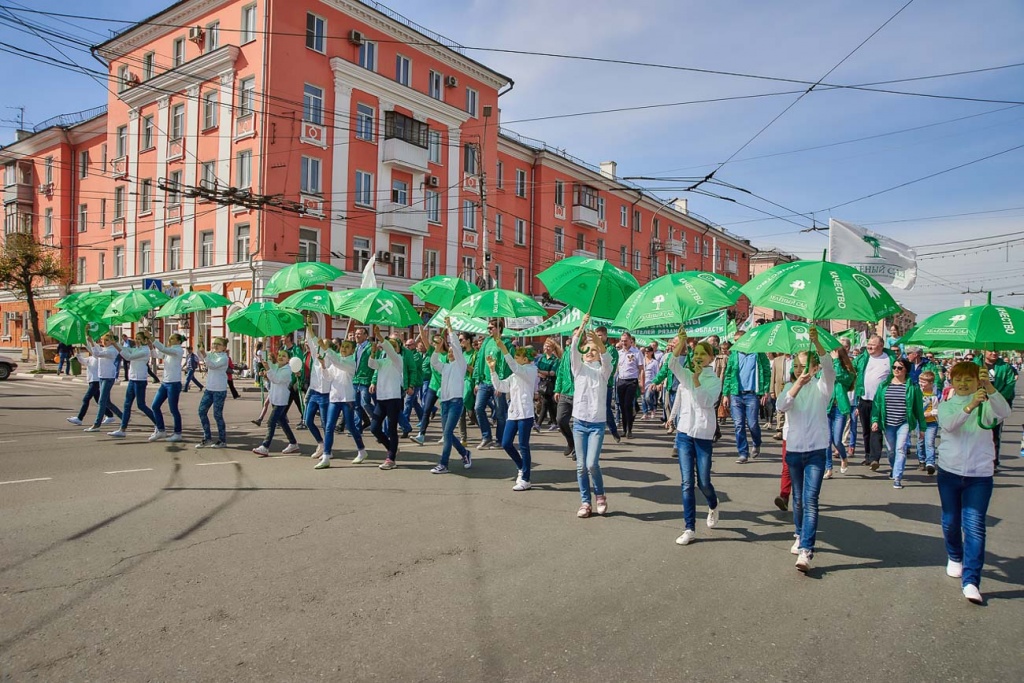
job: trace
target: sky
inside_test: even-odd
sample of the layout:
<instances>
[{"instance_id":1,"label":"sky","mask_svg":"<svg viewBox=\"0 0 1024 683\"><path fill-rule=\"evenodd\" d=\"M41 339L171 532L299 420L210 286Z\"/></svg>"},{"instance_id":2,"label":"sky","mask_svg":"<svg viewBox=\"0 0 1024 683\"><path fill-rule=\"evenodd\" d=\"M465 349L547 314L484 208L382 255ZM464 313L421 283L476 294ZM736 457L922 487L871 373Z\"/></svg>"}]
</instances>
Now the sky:
<instances>
[{"instance_id":1,"label":"sky","mask_svg":"<svg viewBox=\"0 0 1024 683\"><path fill-rule=\"evenodd\" d=\"M386 6L471 49L467 54L515 80L514 89L500 100L502 125L593 163L614 159L620 176L662 179L633 181L662 198L687 197L693 211L747 239L759 250L776 248L804 258L819 258L827 245L827 232L800 232L834 217L868 227L918 249L919 277L913 290L891 290L897 301L922 316L986 297L965 292L991 288L995 303L1024 306L1024 4L1016 0L864 0L855 3L832 0L699 2L694 0L515 0L388 0ZM29 125L56 115L106 104L106 91L91 78L1 52L0 145L11 142L20 105ZM167 7L169 0L93 0L88 4L54 0L0 0L0 5L136 21ZM118 24L20 14L98 43ZM60 57L37 37L0 24L0 42ZM715 169L714 182L700 187L715 196L683 190ZM899 80L915 80L869 86L898 93L831 87ZM88 54L68 52L79 64L98 67ZM637 62L643 65L541 55L537 53ZM587 113L643 106L640 110ZM748 76L793 79L804 84Z\"/></svg>"}]
</instances>

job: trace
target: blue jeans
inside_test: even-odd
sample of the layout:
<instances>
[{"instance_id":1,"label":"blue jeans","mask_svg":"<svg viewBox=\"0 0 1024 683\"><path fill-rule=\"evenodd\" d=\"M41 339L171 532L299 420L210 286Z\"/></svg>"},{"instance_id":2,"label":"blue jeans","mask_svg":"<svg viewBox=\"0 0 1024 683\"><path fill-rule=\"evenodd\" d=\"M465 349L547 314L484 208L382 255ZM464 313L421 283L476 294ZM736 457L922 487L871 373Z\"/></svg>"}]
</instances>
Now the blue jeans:
<instances>
[{"instance_id":1,"label":"blue jeans","mask_svg":"<svg viewBox=\"0 0 1024 683\"><path fill-rule=\"evenodd\" d=\"M581 498L581 503L591 504L591 477L593 481L593 491L595 496L604 496L603 478L599 463L599 458L603 442L606 427L606 423L596 423L575 419L573 425L573 437L576 454L576 469Z\"/></svg>"},{"instance_id":2,"label":"blue jeans","mask_svg":"<svg viewBox=\"0 0 1024 683\"><path fill-rule=\"evenodd\" d=\"M503 436L501 444L522 474L522 480L530 482L531 457L530 448L530 436L534 421L533 417L523 419L505 421ZM513 442L518 432L519 450L518 452Z\"/></svg>"},{"instance_id":3,"label":"blue jeans","mask_svg":"<svg viewBox=\"0 0 1024 683\"><path fill-rule=\"evenodd\" d=\"M93 426L98 428L105 416L108 410L117 410L110 403L110 393L115 381L114 377L109 379L99 379L99 387L98 410L96 419Z\"/></svg>"},{"instance_id":4,"label":"blue jeans","mask_svg":"<svg viewBox=\"0 0 1024 683\"><path fill-rule=\"evenodd\" d=\"M615 395L615 391L614 387L610 386L607 388L606 401L606 425L613 437L617 439L619 438L619 434L616 423L614 406L613 403L613 396Z\"/></svg>"},{"instance_id":5,"label":"blue jeans","mask_svg":"<svg viewBox=\"0 0 1024 683\"><path fill-rule=\"evenodd\" d=\"M346 428L353 439L358 450L364 450L364 444L360 430L357 430L356 423L355 402L330 402L327 408L327 416L324 428L324 436L323 445L325 454L331 455L335 436L335 429L340 415L344 422Z\"/></svg>"},{"instance_id":6,"label":"blue jeans","mask_svg":"<svg viewBox=\"0 0 1024 683\"><path fill-rule=\"evenodd\" d=\"M855 419L854 414L851 412L849 423L849 438L847 445L849 448L856 449L857 439L858 419Z\"/></svg>"},{"instance_id":7,"label":"blue jeans","mask_svg":"<svg viewBox=\"0 0 1024 683\"><path fill-rule=\"evenodd\" d=\"M814 552L818 520L819 494L823 479L826 455L830 448L816 451L802 452L787 451L786 459L793 487L793 518L800 549Z\"/></svg>"},{"instance_id":8,"label":"blue jeans","mask_svg":"<svg viewBox=\"0 0 1024 683\"><path fill-rule=\"evenodd\" d=\"M760 448L762 440L759 418L760 397L754 393L743 393L730 396L730 413L734 423L737 452L741 458L749 458L749 449L746 432L747 427L749 428L754 447Z\"/></svg>"},{"instance_id":9,"label":"blue jeans","mask_svg":"<svg viewBox=\"0 0 1024 683\"><path fill-rule=\"evenodd\" d=\"M156 426L156 419L152 411L146 403L146 397L147 379L141 380L129 380L122 410L123 413L120 428L122 431L127 428L130 419L132 404L135 403L137 408Z\"/></svg>"},{"instance_id":10,"label":"blue jeans","mask_svg":"<svg viewBox=\"0 0 1024 683\"><path fill-rule=\"evenodd\" d=\"M926 425L923 435L919 432L917 447L917 453L918 461L927 465L935 465L936 459L936 451L935 443L938 430L938 422L925 423Z\"/></svg>"},{"instance_id":11,"label":"blue jeans","mask_svg":"<svg viewBox=\"0 0 1024 683\"><path fill-rule=\"evenodd\" d=\"M83 395L81 407L77 417L81 421L83 420L88 411L89 405L91 401L96 401L99 405L100 391L100 381L89 382L89 386L85 394ZM121 411L115 406L108 404L106 410L101 417L111 417L115 415L119 418L121 417Z\"/></svg>"},{"instance_id":12,"label":"blue jeans","mask_svg":"<svg viewBox=\"0 0 1024 683\"><path fill-rule=\"evenodd\" d=\"M269 448L271 444L277 427L280 426L285 435L289 444L295 444L296 440L288 421L287 414L290 403L282 406L271 406L271 411L266 434L262 446Z\"/></svg>"},{"instance_id":13,"label":"blue jeans","mask_svg":"<svg viewBox=\"0 0 1024 683\"><path fill-rule=\"evenodd\" d=\"M223 409L227 391L216 391L204 390L198 409L198 413L203 431L205 441L211 441L211 430L208 415L211 406L213 407L214 417L217 426L219 442L226 443L226 428L223 416Z\"/></svg>"},{"instance_id":14,"label":"blue jeans","mask_svg":"<svg viewBox=\"0 0 1024 683\"><path fill-rule=\"evenodd\" d=\"M425 391L423 402L423 407L417 433L420 435L425 435L427 429L431 418L431 413L436 405L438 396L436 392L428 387Z\"/></svg>"},{"instance_id":15,"label":"blue jeans","mask_svg":"<svg viewBox=\"0 0 1024 683\"><path fill-rule=\"evenodd\" d=\"M179 399L182 388L182 382L163 382L158 389L151 408L156 428L161 431L165 431L165 424L162 412L162 404L167 400L173 421L175 434L181 434L182 426L181 416L179 410Z\"/></svg>"},{"instance_id":16,"label":"blue jeans","mask_svg":"<svg viewBox=\"0 0 1024 683\"><path fill-rule=\"evenodd\" d=\"M491 441L492 437L491 427L486 411L488 403L494 398L495 406L494 414L497 434L504 435L507 430L507 416L508 406L506 394L497 395L492 384L482 382L478 387L475 404L475 409L478 425L481 431L482 439Z\"/></svg>"},{"instance_id":17,"label":"blue jeans","mask_svg":"<svg viewBox=\"0 0 1024 683\"><path fill-rule=\"evenodd\" d=\"M899 425L893 426L885 425L884 432L889 460L892 470L892 478L896 481L902 481L905 468L909 442L909 424L905 422Z\"/></svg>"},{"instance_id":18,"label":"blue jeans","mask_svg":"<svg viewBox=\"0 0 1024 683\"><path fill-rule=\"evenodd\" d=\"M59 355L59 363L57 373L58 374L66 370L67 374L71 373L70 354L63 353Z\"/></svg>"},{"instance_id":19,"label":"blue jeans","mask_svg":"<svg viewBox=\"0 0 1024 683\"><path fill-rule=\"evenodd\" d=\"M711 482L711 462L713 441L709 439L697 439L678 431L675 444L678 456L682 479L681 490L685 529L695 530L696 503L694 492L694 475L696 470L697 485L707 500L710 509L716 509L718 505L717 494Z\"/></svg>"},{"instance_id":20,"label":"blue jeans","mask_svg":"<svg viewBox=\"0 0 1024 683\"><path fill-rule=\"evenodd\" d=\"M850 415L841 413L837 406L833 405L828 415L830 427L830 439L831 445L827 450L825 465L825 470L833 470L834 449L838 451L840 455L840 459L845 459L847 452L842 437L845 428L850 419Z\"/></svg>"},{"instance_id":21,"label":"blue jeans","mask_svg":"<svg viewBox=\"0 0 1024 683\"><path fill-rule=\"evenodd\" d=\"M356 414L359 418L360 432L362 432L362 423L364 419L369 422L372 416L374 403L373 397L369 391L369 385L363 384L353 384L356 395L356 399L355 403L357 409Z\"/></svg>"},{"instance_id":22,"label":"blue jeans","mask_svg":"<svg viewBox=\"0 0 1024 683\"><path fill-rule=\"evenodd\" d=\"M195 374L196 370L193 368L188 369L182 390L186 392L188 391L190 384L194 383L198 388L199 390L203 390L204 386L195 378Z\"/></svg>"},{"instance_id":23,"label":"blue jeans","mask_svg":"<svg viewBox=\"0 0 1024 683\"><path fill-rule=\"evenodd\" d=\"M305 408L302 419L314 440L318 444L324 443L324 438L314 423L314 416L319 412L321 424L327 432L329 398L329 394L317 392L310 389L307 395Z\"/></svg>"},{"instance_id":24,"label":"blue jeans","mask_svg":"<svg viewBox=\"0 0 1024 683\"><path fill-rule=\"evenodd\" d=\"M440 464L447 468L452 447L464 458L470 453L455 434L455 430L459 423L464 407L463 398L455 398L441 402L441 419L443 440L440 458ZM426 417L425 411L422 417Z\"/></svg>"},{"instance_id":25,"label":"blue jeans","mask_svg":"<svg viewBox=\"0 0 1024 683\"><path fill-rule=\"evenodd\" d=\"M942 526L948 559L963 563L962 585L980 586L981 572L984 560L986 533L986 516L994 485L993 477L964 477L938 469L937 479L942 511Z\"/></svg>"},{"instance_id":26,"label":"blue jeans","mask_svg":"<svg viewBox=\"0 0 1024 683\"><path fill-rule=\"evenodd\" d=\"M404 434L412 431L412 427L410 419L414 411L418 419L422 419L422 411L419 400L419 394L418 390L411 395L405 395L404 405L399 422L399 424Z\"/></svg>"}]
</instances>

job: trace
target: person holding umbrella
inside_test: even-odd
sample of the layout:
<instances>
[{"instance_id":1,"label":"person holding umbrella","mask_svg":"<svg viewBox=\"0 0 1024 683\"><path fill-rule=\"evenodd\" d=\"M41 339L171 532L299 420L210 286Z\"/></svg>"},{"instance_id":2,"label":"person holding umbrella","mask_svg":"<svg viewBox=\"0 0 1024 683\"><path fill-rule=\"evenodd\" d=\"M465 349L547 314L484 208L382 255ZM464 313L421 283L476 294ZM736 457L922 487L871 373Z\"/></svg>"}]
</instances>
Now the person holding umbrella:
<instances>
[{"instance_id":1,"label":"person holding umbrella","mask_svg":"<svg viewBox=\"0 0 1024 683\"><path fill-rule=\"evenodd\" d=\"M110 332L102 335L98 344L87 335L87 343L90 349L90 353L96 363L96 371L99 382L99 393L97 417L92 425L82 430L88 432L98 432L110 405L110 393L118 374L116 363L116 359L121 357L116 349L112 345L115 339Z\"/></svg>"},{"instance_id":2,"label":"person holding umbrella","mask_svg":"<svg viewBox=\"0 0 1024 683\"><path fill-rule=\"evenodd\" d=\"M314 469L324 469L330 467L329 462L333 456L333 447L339 415L355 443L357 450L357 456L353 462L358 464L364 461L367 455L362 437L362 430L356 427L358 418L356 414L356 394L353 383L356 368L355 353L355 342L346 340L339 343L336 349L327 346L326 340L321 340L321 347L324 351L323 359L330 382L329 403L327 413L327 420L324 426L324 436L322 460Z\"/></svg>"},{"instance_id":3,"label":"person holding umbrella","mask_svg":"<svg viewBox=\"0 0 1024 683\"><path fill-rule=\"evenodd\" d=\"M198 413L203 432L203 439L194 448L226 448L226 427L223 415L223 408L227 392L227 379L226 372L228 360L227 341L224 337L215 337L212 341L213 350L206 354L201 338L197 345L198 356L205 361L207 369L207 381L198 408ZM218 432L218 439L215 443L212 439L210 422L208 416L211 406L213 410Z\"/></svg>"},{"instance_id":4,"label":"person holding umbrella","mask_svg":"<svg viewBox=\"0 0 1024 683\"><path fill-rule=\"evenodd\" d=\"M908 381L909 363L906 359L897 359L892 366L893 377L879 386L872 403L871 428L873 433L884 433L890 461L894 489L903 489L902 483L909 443L910 433L924 428L926 423L923 411L923 400L920 388ZM871 469L877 470L877 462Z\"/></svg>"},{"instance_id":5,"label":"person holding umbrella","mask_svg":"<svg viewBox=\"0 0 1024 683\"><path fill-rule=\"evenodd\" d=\"M371 369L376 371L376 402L370 427L371 432L386 449L386 459L378 468L382 470L391 470L396 467L399 439L398 435L399 419L403 404L404 365L400 349L400 342L396 339L386 339L381 336L378 326L374 324L372 330L375 341L368 364Z\"/></svg>"},{"instance_id":6,"label":"person holding umbrella","mask_svg":"<svg viewBox=\"0 0 1024 683\"><path fill-rule=\"evenodd\" d=\"M175 333L170 335L166 346L157 340L151 340L149 346L164 356L163 372L164 376L151 407L154 416L155 430L148 440L152 442L166 437L165 424L162 412L162 405L167 401L173 421L174 432L166 441L179 443L182 439L182 421L178 406L180 394L182 390L182 360L184 353L184 336Z\"/></svg>"},{"instance_id":7,"label":"person holding umbrella","mask_svg":"<svg viewBox=\"0 0 1024 683\"><path fill-rule=\"evenodd\" d=\"M271 406L271 412L265 437L261 444L251 451L261 457L267 457L277 427L280 426L288 440L288 444L282 451L282 455L300 452L300 448L290 427L287 417L287 412L290 405L289 390L292 383L292 369L289 364L292 357L288 348L281 348L277 354L277 364L270 363L266 376L270 384L269 398Z\"/></svg>"},{"instance_id":8,"label":"person holding umbrella","mask_svg":"<svg viewBox=\"0 0 1024 683\"><path fill-rule=\"evenodd\" d=\"M89 408L90 402L96 402L99 407L100 400L99 358L82 350L77 355L80 363L86 370L88 388L83 396L79 413L75 416L66 418L68 422L74 425L81 426ZM114 420L114 414L119 420L122 412L115 406L108 404L102 420L104 424Z\"/></svg>"},{"instance_id":9,"label":"person holding umbrella","mask_svg":"<svg viewBox=\"0 0 1024 683\"><path fill-rule=\"evenodd\" d=\"M466 359L457 336L451 326L450 318L446 318L447 341L435 338L434 347L430 359L432 369L441 375L440 393L442 433L442 448L438 464L430 472L438 475L447 473L451 450L454 447L461 457L465 469L472 468L472 454L454 433L464 408L463 397L467 367Z\"/></svg>"},{"instance_id":10,"label":"person holding umbrella","mask_svg":"<svg viewBox=\"0 0 1024 683\"><path fill-rule=\"evenodd\" d=\"M733 350L730 354L724 374L722 407L729 410L734 423L736 443L738 454L737 464L744 464L759 456L762 438L759 416L760 405L766 400L770 386L771 366L765 353L743 353ZM752 445L748 445L747 432L749 427Z\"/></svg>"},{"instance_id":11,"label":"person holding umbrella","mask_svg":"<svg viewBox=\"0 0 1024 683\"><path fill-rule=\"evenodd\" d=\"M490 326L492 346L482 345L480 354L484 354L488 348L496 348L501 354L501 358L510 371L507 379L499 376L499 359L491 355L484 355L490 372L491 383L495 391L508 396L507 407L508 417L505 422L501 445L518 467L517 478L512 491L525 491L531 488L531 465L530 436L535 416L533 399L537 376L537 368L533 361L533 348L528 346L515 349L514 358L505 342L501 339L499 326ZM513 442L518 433L519 451ZM476 404L480 405L479 394Z\"/></svg>"},{"instance_id":12,"label":"person holding umbrella","mask_svg":"<svg viewBox=\"0 0 1024 683\"><path fill-rule=\"evenodd\" d=\"M607 510L607 503L599 459L606 427L606 404L603 393L612 372L611 355L595 332L586 330L590 317L586 313L579 328L570 341L569 360L575 391L572 405L574 449L577 454L576 467L581 503L577 513L577 518L588 518L591 514L591 484L592 482L596 514L603 515ZM581 354L580 341L585 334L587 341Z\"/></svg>"},{"instance_id":13,"label":"person holding umbrella","mask_svg":"<svg viewBox=\"0 0 1024 683\"><path fill-rule=\"evenodd\" d=\"M1011 406L1015 393L1017 377L1013 367L1005 362L998 351L986 350L977 352L974 362L981 368L981 372L988 375L988 379L1000 394ZM1001 443L1002 423L998 422L991 430L995 449L994 461L995 467L999 468L999 452Z\"/></svg>"},{"instance_id":14,"label":"person holding umbrella","mask_svg":"<svg viewBox=\"0 0 1024 683\"><path fill-rule=\"evenodd\" d=\"M151 349L149 345L151 340L149 333L144 330L139 330L136 335L134 346L121 346L116 340L112 343L121 356L128 364L128 385L122 409L122 419L118 429L108 433L110 437L125 438L131 414L132 403L136 403L137 407L151 422L156 427L157 423L156 418L146 402L146 392L148 380L149 362L151 355Z\"/></svg>"},{"instance_id":15,"label":"person holding umbrella","mask_svg":"<svg viewBox=\"0 0 1024 683\"><path fill-rule=\"evenodd\" d=\"M512 374L511 365L505 361L506 351L500 351L496 341L501 341L506 350L511 341L503 341L500 336L504 328L503 319L493 318L487 322L488 335L483 339L477 356L485 359L493 357L496 363L496 372L490 372L486 369L491 364L477 363L473 378L476 384L475 412L478 426L481 431L481 441L477 448L481 450L495 445L493 434L502 440L506 429L509 406L509 399L492 381L493 376L506 381ZM495 404L494 416L495 420L495 431L492 435L490 422L487 413L487 405L493 397ZM533 413L532 403L533 391L532 385L530 390L531 416Z\"/></svg>"},{"instance_id":16,"label":"person holding umbrella","mask_svg":"<svg viewBox=\"0 0 1024 683\"><path fill-rule=\"evenodd\" d=\"M325 452L325 444L324 437L315 423L315 415L319 414L321 423L326 433L328 420L328 407L330 402L331 380L326 370L326 364L323 357L325 353L324 344L314 334L311 318L307 318L305 340L309 355L309 387L302 419L317 445L313 457L320 457Z\"/></svg>"}]
</instances>

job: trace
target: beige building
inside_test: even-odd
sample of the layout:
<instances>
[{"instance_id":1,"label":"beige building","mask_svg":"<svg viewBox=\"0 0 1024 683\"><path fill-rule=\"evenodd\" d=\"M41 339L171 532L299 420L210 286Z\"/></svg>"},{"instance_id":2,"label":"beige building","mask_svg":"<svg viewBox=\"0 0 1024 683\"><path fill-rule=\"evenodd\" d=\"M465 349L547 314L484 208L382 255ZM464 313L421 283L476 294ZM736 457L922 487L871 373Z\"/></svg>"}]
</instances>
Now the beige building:
<instances>
[{"instance_id":1,"label":"beige building","mask_svg":"<svg viewBox=\"0 0 1024 683\"><path fill-rule=\"evenodd\" d=\"M796 256L782 252L776 249L759 250L750 257L750 276L751 280L762 273L778 265L798 260ZM782 320L782 313L766 307L754 306L753 311L755 321L763 319L767 321Z\"/></svg>"}]
</instances>

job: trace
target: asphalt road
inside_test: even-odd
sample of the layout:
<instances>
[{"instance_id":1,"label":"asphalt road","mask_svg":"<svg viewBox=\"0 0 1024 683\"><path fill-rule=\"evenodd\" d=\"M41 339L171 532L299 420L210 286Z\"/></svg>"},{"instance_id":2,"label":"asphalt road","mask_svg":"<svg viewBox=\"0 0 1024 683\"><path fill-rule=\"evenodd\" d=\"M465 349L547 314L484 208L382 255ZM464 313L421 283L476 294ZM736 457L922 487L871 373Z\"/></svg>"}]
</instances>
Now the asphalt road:
<instances>
[{"instance_id":1,"label":"asphalt road","mask_svg":"<svg viewBox=\"0 0 1024 683\"><path fill-rule=\"evenodd\" d=\"M972 606L960 596L959 581L945 577L937 492L924 473L910 472L903 491L894 491L884 474L857 467L824 483L817 555L807 577L793 569L791 518L774 507L780 466L778 442L769 441L757 463L736 465L731 435L717 444L713 478L722 500L720 527L709 533L698 506L698 542L682 548L673 542L682 529L676 461L669 457L670 438L645 424L630 445L607 442L603 459L610 511L606 518L577 519L578 494L572 463L561 456L556 435L534 436L534 490L512 492L513 465L501 451L476 452L472 471L430 476L439 446L403 445L396 471L378 471L379 448L365 465L351 466L351 441L342 436L335 468L314 472L310 457L255 458L259 430L247 423L258 408L258 393L227 403L230 449L196 451L195 391L183 397L187 442L148 444L144 417L124 441L82 431L64 422L77 406L83 384L19 377L0 384L0 679L16 681L601 681L1024 681L1024 496L1024 461L1016 457L1021 427L1021 400L1004 434L1003 471L990 509L984 607ZM298 432L309 455L309 433Z\"/></svg>"}]
</instances>

